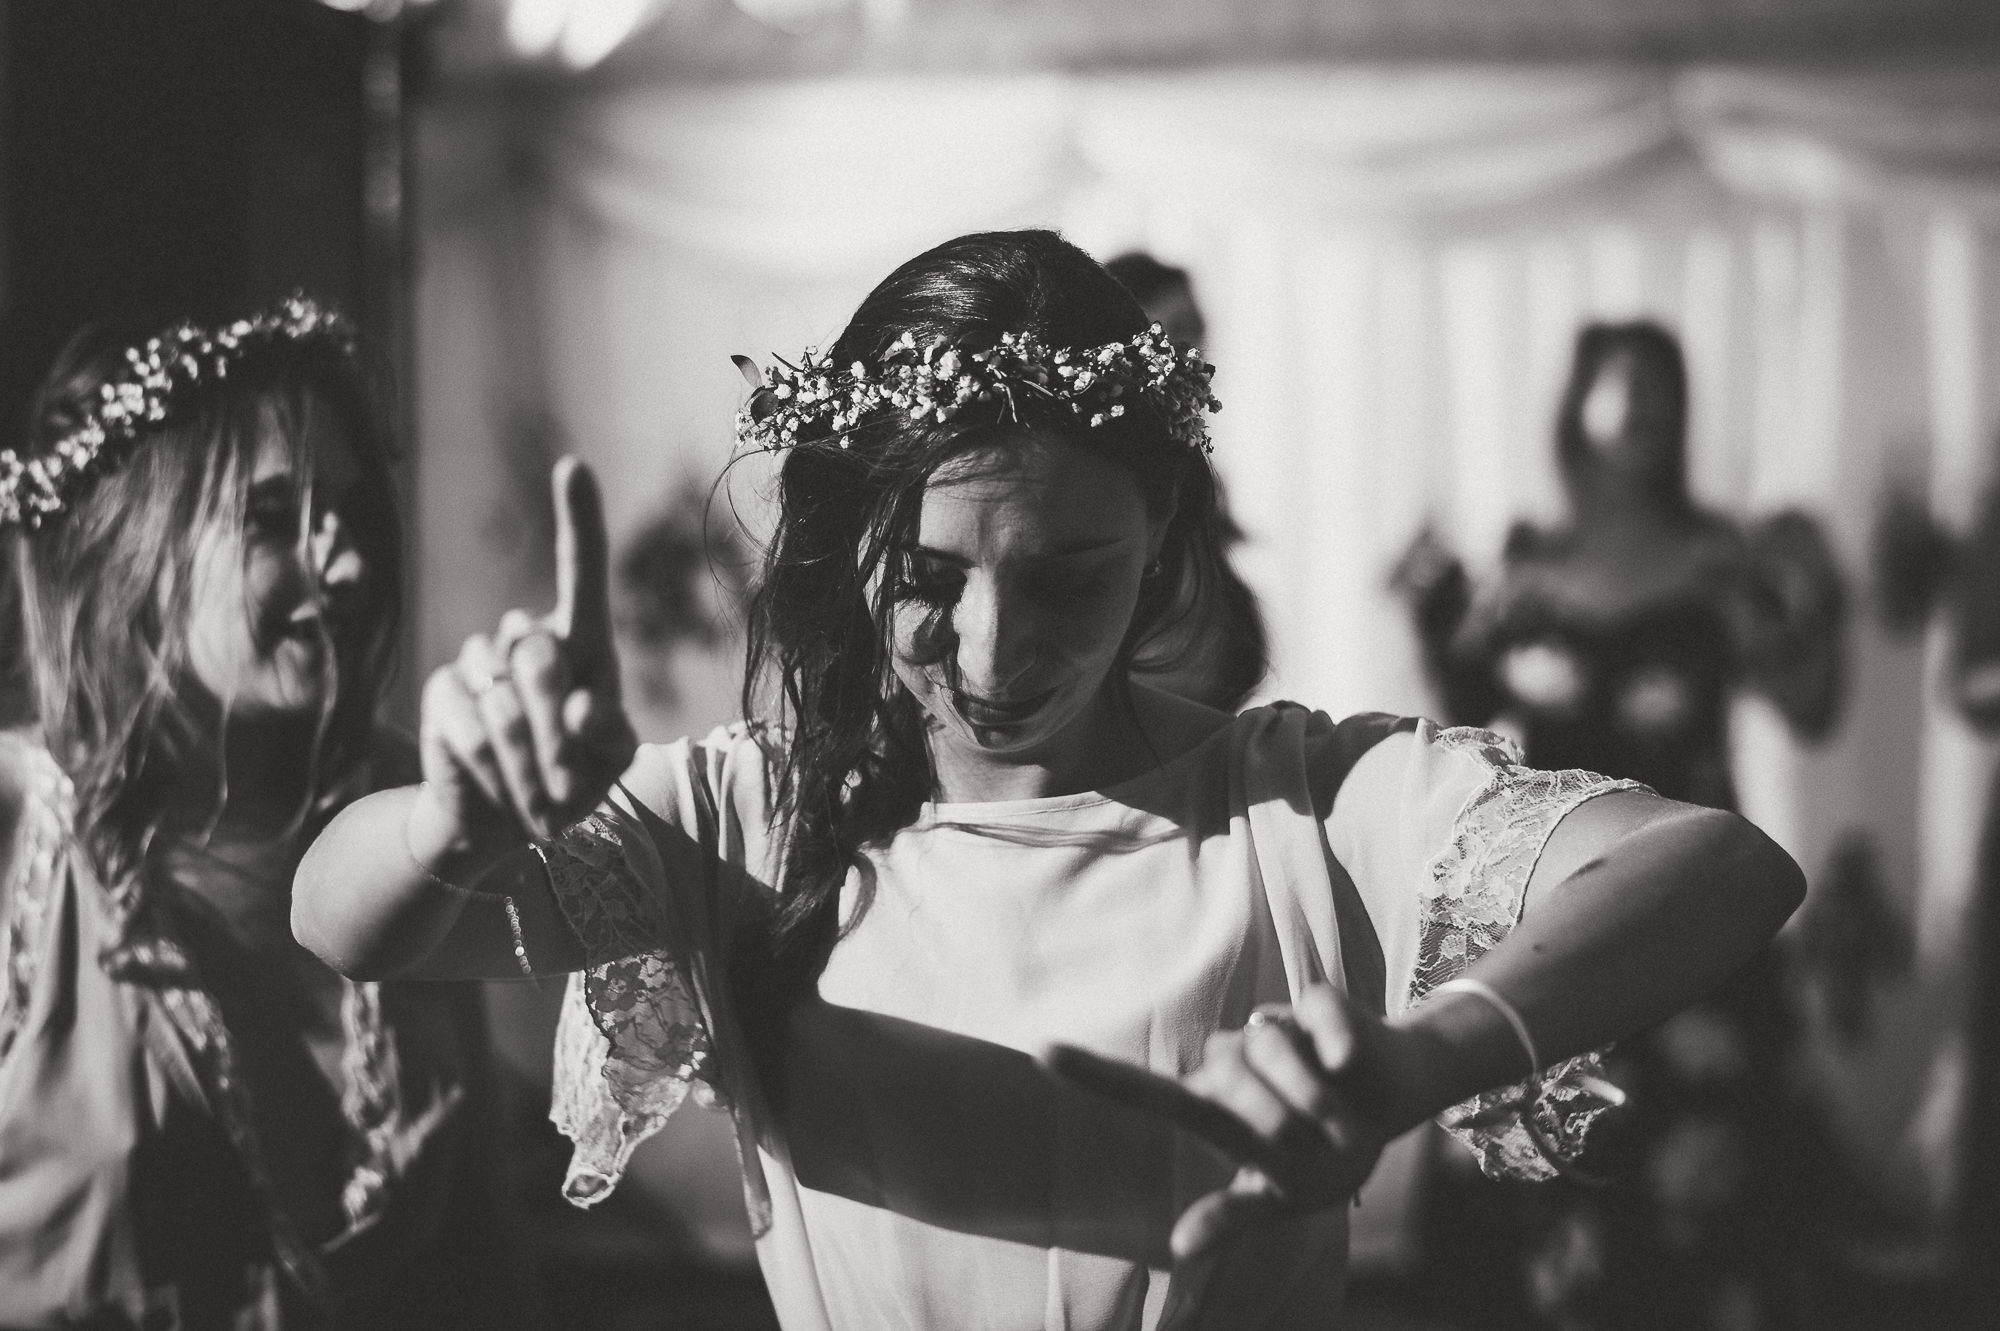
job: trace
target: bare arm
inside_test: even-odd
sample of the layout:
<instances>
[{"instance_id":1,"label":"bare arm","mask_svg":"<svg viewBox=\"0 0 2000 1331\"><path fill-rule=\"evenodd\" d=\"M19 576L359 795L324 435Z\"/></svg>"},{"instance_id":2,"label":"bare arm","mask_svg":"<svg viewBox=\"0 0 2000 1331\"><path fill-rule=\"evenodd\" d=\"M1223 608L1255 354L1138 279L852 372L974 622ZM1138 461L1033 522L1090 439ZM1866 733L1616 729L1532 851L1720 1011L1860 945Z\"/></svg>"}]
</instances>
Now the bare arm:
<instances>
[{"instance_id":1,"label":"bare arm","mask_svg":"<svg viewBox=\"0 0 2000 1331\"><path fill-rule=\"evenodd\" d=\"M1767 942L1804 898L1804 877L1790 857L1758 829L1735 814L1619 791L1587 801L1558 823L1530 880L1526 909L1515 930L1465 972L1501 993L1522 1015L1546 1064L1594 1048L1664 1019L1709 993ZM1525 1071L1519 1043L1497 1010L1474 996L1449 993L1418 1006L1393 1025L1405 1049L1392 1126L1414 1124L1479 1091L1519 1078Z\"/></svg>"},{"instance_id":2,"label":"bare arm","mask_svg":"<svg viewBox=\"0 0 2000 1331\"><path fill-rule=\"evenodd\" d=\"M1211 1038L1203 1066L1179 1081L1066 1046L1050 1052L1053 1070L1103 1094L1170 1118L1208 1139L1244 1166L1229 1186L1196 1201L1173 1234L1175 1252L1185 1260L1208 1255L1240 1233L1282 1216L1344 1202L1368 1175L1385 1141L1477 1092L1521 1079L1528 1072L1522 1047L1503 1015L1478 996L1445 993L1389 1022L1370 1016L1329 985L1306 989L1294 1009ZM1546 1066L1664 1019L1711 990L1764 945L1803 898L1803 876L1786 854L1743 818L1622 791L1590 800L1569 813L1553 832L1531 877L1522 921L1467 971L1519 1010Z\"/></svg>"},{"instance_id":3,"label":"bare arm","mask_svg":"<svg viewBox=\"0 0 2000 1331\"><path fill-rule=\"evenodd\" d=\"M582 947L554 901L539 858L521 834L455 850L425 830L443 822L425 786L378 791L343 809L310 848L296 875L291 925L299 941L349 978L518 979L524 975L504 902L511 899L520 928L519 944L536 975L565 973L585 964ZM427 874L420 866L418 846L440 846L421 861L436 866Z\"/></svg>"},{"instance_id":4,"label":"bare arm","mask_svg":"<svg viewBox=\"0 0 2000 1331\"><path fill-rule=\"evenodd\" d=\"M565 458L553 474L557 515L557 609L539 619L511 610L495 635L468 638L456 662L432 672L423 691L420 736L423 785L373 794L342 810L308 850L295 879L291 924L299 941L349 977L519 977L524 958L540 974L582 966L583 952L552 897L530 839L547 839L594 808L633 757L636 745L621 705L609 614L606 540L596 484L583 465Z\"/></svg>"}]
</instances>

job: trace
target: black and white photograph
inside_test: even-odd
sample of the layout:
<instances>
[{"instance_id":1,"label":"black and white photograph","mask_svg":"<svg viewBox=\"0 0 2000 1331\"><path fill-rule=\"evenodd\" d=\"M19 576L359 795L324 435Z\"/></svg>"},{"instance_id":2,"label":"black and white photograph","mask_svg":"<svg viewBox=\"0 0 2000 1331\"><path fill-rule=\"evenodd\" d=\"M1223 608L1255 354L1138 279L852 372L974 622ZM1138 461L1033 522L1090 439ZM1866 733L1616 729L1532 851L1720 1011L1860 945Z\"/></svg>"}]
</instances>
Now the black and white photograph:
<instances>
[{"instance_id":1,"label":"black and white photograph","mask_svg":"<svg viewBox=\"0 0 2000 1331\"><path fill-rule=\"evenodd\" d=\"M1968 0L0 0L0 1331L1973 1331L2000 1323L2000 10Z\"/></svg>"}]
</instances>

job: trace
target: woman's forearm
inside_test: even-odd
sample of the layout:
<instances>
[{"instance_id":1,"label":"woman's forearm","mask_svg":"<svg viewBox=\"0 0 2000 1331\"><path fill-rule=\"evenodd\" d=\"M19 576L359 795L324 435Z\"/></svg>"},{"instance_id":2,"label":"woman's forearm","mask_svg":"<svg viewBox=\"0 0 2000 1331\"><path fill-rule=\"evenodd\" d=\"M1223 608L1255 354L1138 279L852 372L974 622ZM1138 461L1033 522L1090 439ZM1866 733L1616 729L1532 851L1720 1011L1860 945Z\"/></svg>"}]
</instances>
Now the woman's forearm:
<instances>
[{"instance_id":1,"label":"woman's forearm","mask_svg":"<svg viewBox=\"0 0 2000 1331\"><path fill-rule=\"evenodd\" d=\"M423 786L377 791L342 810L309 848L296 873L291 924L299 941L336 969L353 978L382 978L411 971L429 957L459 921L471 894L509 855L526 844L520 836L494 832L474 842L457 841L441 831L447 822L428 804Z\"/></svg>"},{"instance_id":2,"label":"woman's forearm","mask_svg":"<svg viewBox=\"0 0 2000 1331\"><path fill-rule=\"evenodd\" d=\"M1544 1066L1655 1024L1713 990L1767 942L1804 897L1804 878L1789 856L1752 825L1735 815L1631 794L1591 800L1570 814L1551 836L1526 913L1511 934L1465 972L1504 996L1525 1021ZM1478 1091L1518 1079L1527 1071L1520 1041L1501 1013L1477 995L1451 992L1414 1008L1399 1024L1408 1040L1410 1073L1400 1115L1415 1123Z\"/></svg>"}]
</instances>

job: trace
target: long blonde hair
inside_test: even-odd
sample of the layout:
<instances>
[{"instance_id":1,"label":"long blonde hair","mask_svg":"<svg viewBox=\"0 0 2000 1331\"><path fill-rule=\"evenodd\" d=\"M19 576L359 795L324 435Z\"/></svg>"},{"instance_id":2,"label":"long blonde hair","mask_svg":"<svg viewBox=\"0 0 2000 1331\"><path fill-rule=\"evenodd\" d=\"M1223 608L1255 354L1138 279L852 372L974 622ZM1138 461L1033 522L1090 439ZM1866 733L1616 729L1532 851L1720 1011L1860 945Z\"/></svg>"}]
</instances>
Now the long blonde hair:
<instances>
[{"instance_id":1,"label":"long blonde hair","mask_svg":"<svg viewBox=\"0 0 2000 1331\"><path fill-rule=\"evenodd\" d=\"M329 345L303 344L273 348L177 409L67 511L40 531L15 535L26 672L44 741L75 787L79 839L103 883L122 892L173 809L188 805L181 787L204 751L223 768L220 723L197 708L188 665L189 586L198 548L211 532L240 537L258 445L270 424L295 452L302 511L309 511L311 416L331 409L352 442L365 476L352 506L355 537L371 567L370 596L353 649L327 657L336 677L327 691L302 817L339 786L366 754L381 694L391 668L400 600L400 535L386 445L364 368L355 358ZM36 395L27 440L30 450L75 429L125 355L150 330L107 324L85 329L63 351Z\"/></svg>"}]
</instances>

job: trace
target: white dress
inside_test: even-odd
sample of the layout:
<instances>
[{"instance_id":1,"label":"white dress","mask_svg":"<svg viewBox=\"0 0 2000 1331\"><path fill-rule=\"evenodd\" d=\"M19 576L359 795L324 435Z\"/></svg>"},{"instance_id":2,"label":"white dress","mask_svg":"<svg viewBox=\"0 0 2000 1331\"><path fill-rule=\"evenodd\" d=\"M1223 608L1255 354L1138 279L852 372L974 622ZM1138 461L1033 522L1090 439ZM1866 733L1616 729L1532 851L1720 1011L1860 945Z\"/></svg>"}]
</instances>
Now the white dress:
<instances>
[{"instance_id":1,"label":"white dress","mask_svg":"<svg viewBox=\"0 0 2000 1331\"><path fill-rule=\"evenodd\" d=\"M1179 1076L1199 1065L1206 1036L1240 1026L1253 1007L1327 980L1376 1012L1400 1013L1510 930L1547 833L1579 802L1630 783L1522 768L1495 735L1373 715L1342 721L1285 704L1254 709L1164 766L1105 792L993 803L925 805L915 824L870 849L847 882L845 907L871 877L872 904L834 948L815 1002L802 1003L787 1028L776 1108L752 1070L723 975L743 902L775 881L765 750L753 726L645 750L606 806L545 851L552 886L593 965L573 981L556 1052L555 1120L577 1142L567 1193L585 1206L613 1187L632 1149L692 1090L734 1112L761 1266L786 1331L1049 1331L1337 1327L1346 1266L1347 1216L1341 1207L1262 1233L1203 1270L1173 1270L1165 1240L1180 1209L1229 1178L1231 1164L1194 1139L1051 1080L1032 1054L1058 1040ZM1573 1156L1601 1103L1585 1089L1586 1059L1547 1072L1535 1134L1524 1130L1504 1088L1447 1116L1490 1172L1537 1178L1553 1172L1544 1152Z\"/></svg>"}]
</instances>

